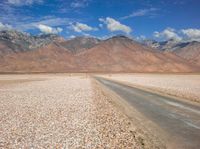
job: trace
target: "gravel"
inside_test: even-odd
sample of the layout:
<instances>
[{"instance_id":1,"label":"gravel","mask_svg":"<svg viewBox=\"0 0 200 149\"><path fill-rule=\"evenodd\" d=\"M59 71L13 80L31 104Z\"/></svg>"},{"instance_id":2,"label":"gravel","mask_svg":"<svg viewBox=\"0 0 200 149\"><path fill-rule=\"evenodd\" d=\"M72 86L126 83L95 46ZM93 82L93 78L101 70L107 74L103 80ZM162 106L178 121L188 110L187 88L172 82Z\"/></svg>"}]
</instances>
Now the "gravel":
<instances>
[{"instance_id":1,"label":"gravel","mask_svg":"<svg viewBox=\"0 0 200 149\"><path fill-rule=\"evenodd\" d=\"M121 81L138 86L147 88L167 94L173 95L179 97L198 102L200 102L200 75L183 75L165 74L118 74L114 75L104 75L102 76L111 79L113 79L119 81Z\"/></svg>"},{"instance_id":2,"label":"gravel","mask_svg":"<svg viewBox=\"0 0 200 149\"><path fill-rule=\"evenodd\" d=\"M25 78L28 79L32 79L39 78L39 80L21 82L5 85L1 86L1 81L0 82L0 148L64 148L71 148L69 149L84 148L90 149L97 148L106 148L110 149L115 148L144 148L144 145L142 141L142 137L136 132L134 127L126 116L122 113L110 103L108 102L107 98L100 89L96 88L91 79L84 76L80 76L50 75L51 76L29 75L16 76L14 75L7 75L5 76L0 76L0 80L18 80Z\"/></svg>"}]
</instances>

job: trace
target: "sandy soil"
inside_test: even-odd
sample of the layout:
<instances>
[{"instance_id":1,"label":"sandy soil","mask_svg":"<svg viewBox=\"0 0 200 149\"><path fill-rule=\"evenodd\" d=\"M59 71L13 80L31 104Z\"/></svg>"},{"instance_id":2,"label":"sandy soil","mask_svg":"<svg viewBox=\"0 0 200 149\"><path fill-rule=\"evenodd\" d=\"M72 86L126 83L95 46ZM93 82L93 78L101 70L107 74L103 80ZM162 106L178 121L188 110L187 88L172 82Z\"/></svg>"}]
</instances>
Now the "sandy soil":
<instances>
[{"instance_id":1,"label":"sandy soil","mask_svg":"<svg viewBox=\"0 0 200 149\"><path fill-rule=\"evenodd\" d=\"M73 77L61 75L4 75L0 77L0 134L0 148L73 148L71 149L80 148L110 148L148 148L144 143L141 134L135 131L136 129L128 118L110 103L108 99L94 83L91 79L84 76L73 76ZM2 80L10 81L15 80L14 83L2 86ZM20 82L21 79L39 79L40 81L25 81Z\"/></svg>"},{"instance_id":2,"label":"sandy soil","mask_svg":"<svg viewBox=\"0 0 200 149\"><path fill-rule=\"evenodd\" d=\"M171 95L193 101L200 102L200 75L182 75L164 74L114 74L110 75L100 75L102 76L111 79L124 82L135 86L147 88L148 89L157 91L162 93Z\"/></svg>"}]
</instances>

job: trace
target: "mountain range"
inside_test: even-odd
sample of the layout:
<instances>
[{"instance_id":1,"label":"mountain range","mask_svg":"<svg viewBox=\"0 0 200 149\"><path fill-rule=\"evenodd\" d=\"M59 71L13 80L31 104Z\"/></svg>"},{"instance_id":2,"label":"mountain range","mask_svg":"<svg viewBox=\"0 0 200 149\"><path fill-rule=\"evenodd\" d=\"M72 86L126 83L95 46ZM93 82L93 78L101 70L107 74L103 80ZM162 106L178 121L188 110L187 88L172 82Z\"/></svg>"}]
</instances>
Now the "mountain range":
<instances>
[{"instance_id":1,"label":"mountain range","mask_svg":"<svg viewBox=\"0 0 200 149\"><path fill-rule=\"evenodd\" d=\"M142 44L146 46L150 47L154 49L163 51L164 52L169 51L180 57L181 57L186 60L193 64L198 65L200 66L200 42L196 41L178 41L171 39L172 40L162 42L158 42L154 40L146 40L142 41Z\"/></svg>"},{"instance_id":2,"label":"mountain range","mask_svg":"<svg viewBox=\"0 0 200 149\"><path fill-rule=\"evenodd\" d=\"M50 34L35 36L20 32L7 30L8 31L0 31L0 73L11 73L19 72L17 73L45 72L100 72L104 73L109 72L200 72L200 43L196 42L184 43L173 43L173 41L169 41L161 43L154 41L144 41L142 44L125 36L115 36L105 40L101 40L93 37L78 37L71 39L65 39L56 35Z\"/></svg>"}]
</instances>

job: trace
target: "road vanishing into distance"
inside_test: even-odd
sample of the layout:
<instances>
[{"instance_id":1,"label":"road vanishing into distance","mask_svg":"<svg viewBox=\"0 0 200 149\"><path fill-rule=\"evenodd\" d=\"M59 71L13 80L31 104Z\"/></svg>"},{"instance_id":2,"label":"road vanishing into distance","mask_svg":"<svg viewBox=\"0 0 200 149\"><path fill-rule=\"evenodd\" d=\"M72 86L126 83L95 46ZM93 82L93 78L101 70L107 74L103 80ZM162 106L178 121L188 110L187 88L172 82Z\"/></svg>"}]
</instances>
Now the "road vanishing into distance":
<instances>
[{"instance_id":1,"label":"road vanishing into distance","mask_svg":"<svg viewBox=\"0 0 200 149\"><path fill-rule=\"evenodd\" d=\"M98 77L94 78L108 88L113 91L132 106L135 109L147 118L156 124L168 134L170 143L173 143L173 141L179 140L177 145L181 148L188 149L200 149L200 106L187 103L183 101L179 101L179 100L146 91L133 87L128 86L124 84L109 80Z\"/></svg>"}]
</instances>

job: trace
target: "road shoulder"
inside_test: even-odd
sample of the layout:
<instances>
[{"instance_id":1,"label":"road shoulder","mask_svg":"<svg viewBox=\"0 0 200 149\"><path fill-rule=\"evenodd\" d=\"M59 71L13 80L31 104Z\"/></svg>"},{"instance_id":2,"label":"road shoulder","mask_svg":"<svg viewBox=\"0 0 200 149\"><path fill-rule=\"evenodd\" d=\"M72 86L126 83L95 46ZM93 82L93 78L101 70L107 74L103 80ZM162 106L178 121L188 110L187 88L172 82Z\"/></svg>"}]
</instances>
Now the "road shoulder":
<instances>
[{"instance_id":1,"label":"road shoulder","mask_svg":"<svg viewBox=\"0 0 200 149\"><path fill-rule=\"evenodd\" d=\"M123 99L114 92L103 85L99 82L97 80L93 79L97 85L98 88L100 88L105 96L107 96L110 103L116 107L116 108L127 116L131 122L133 127L136 129L137 136L139 136L138 140L143 144L144 148L152 148L150 149L157 148L166 148L165 144L167 136L166 135L162 129L160 128L155 124L149 120L147 119L141 114L131 106Z\"/></svg>"}]
</instances>

